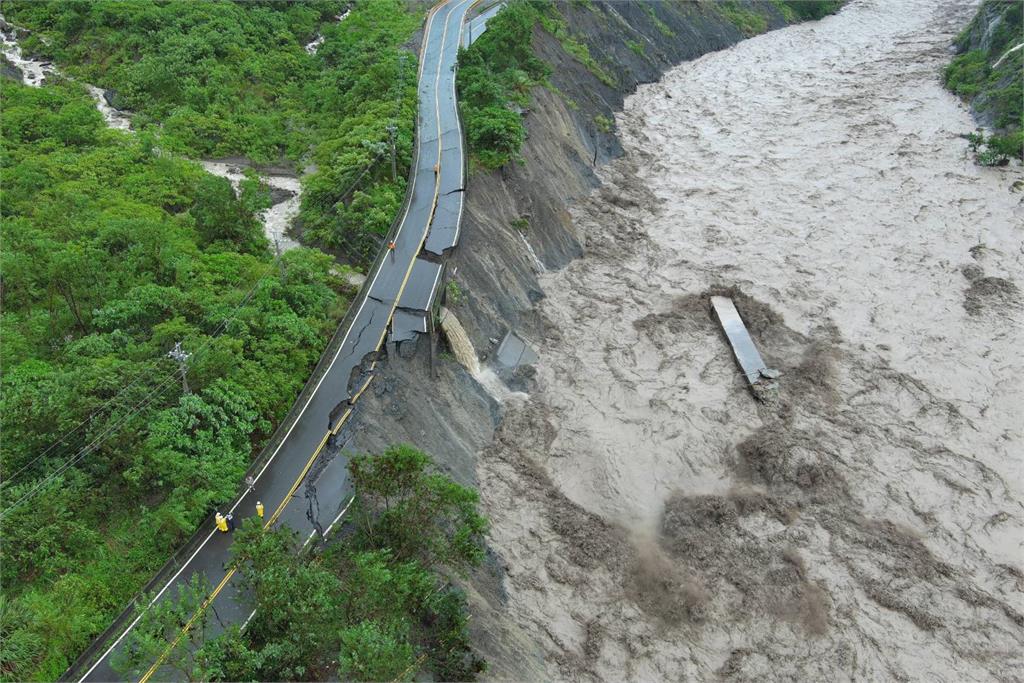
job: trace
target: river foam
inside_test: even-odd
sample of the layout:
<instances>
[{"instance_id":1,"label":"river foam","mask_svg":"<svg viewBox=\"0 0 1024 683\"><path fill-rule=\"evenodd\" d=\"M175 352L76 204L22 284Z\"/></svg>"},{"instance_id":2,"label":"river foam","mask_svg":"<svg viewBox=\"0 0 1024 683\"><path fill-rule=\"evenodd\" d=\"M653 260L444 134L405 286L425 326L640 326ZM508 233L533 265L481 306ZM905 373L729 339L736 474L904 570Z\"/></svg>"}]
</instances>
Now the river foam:
<instances>
[{"instance_id":1,"label":"river foam","mask_svg":"<svg viewBox=\"0 0 1024 683\"><path fill-rule=\"evenodd\" d=\"M627 156L602 171L604 185L573 211L576 227L586 240L586 257L540 280L547 295L538 308L554 334L541 346L536 389L527 404L508 408L494 447L480 462L481 492L492 522L492 545L509 563L509 611L526 631L536 633L553 678L597 680L759 679L1010 680L1020 671L1024 639L1024 468L1024 362L1021 168L979 168L961 135L975 128L968 112L938 81L953 37L969 20L973 7L922 0L854 0L836 16L766 34L682 65L628 99L618 122ZM778 404L760 404L750 395L708 307L712 294L731 295L767 362L782 371Z\"/></svg>"}]
</instances>

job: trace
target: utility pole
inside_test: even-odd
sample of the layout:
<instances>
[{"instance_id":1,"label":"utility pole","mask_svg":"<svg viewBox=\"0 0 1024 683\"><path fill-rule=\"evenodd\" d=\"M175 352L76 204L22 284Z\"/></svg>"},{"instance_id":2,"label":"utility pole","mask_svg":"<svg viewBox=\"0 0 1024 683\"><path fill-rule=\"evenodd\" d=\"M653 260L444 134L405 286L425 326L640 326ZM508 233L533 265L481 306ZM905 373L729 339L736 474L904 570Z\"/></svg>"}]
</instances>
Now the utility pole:
<instances>
[{"instance_id":1,"label":"utility pole","mask_svg":"<svg viewBox=\"0 0 1024 683\"><path fill-rule=\"evenodd\" d=\"M400 113L404 87L405 73L407 61L407 54L403 52L399 55L398 64L398 86L396 95L394 120L387 127L391 151L392 181L397 182L397 133L398 129L397 122Z\"/></svg>"},{"instance_id":2,"label":"utility pole","mask_svg":"<svg viewBox=\"0 0 1024 683\"><path fill-rule=\"evenodd\" d=\"M387 125L391 149L391 159L392 181L396 182L397 180L396 142L397 126L394 122Z\"/></svg>"},{"instance_id":3,"label":"utility pole","mask_svg":"<svg viewBox=\"0 0 1024 683\"><path fill-rule=\"evenodd\" d=\"M181 375L183 390L185 394L191 394L187 381L187 370L188 372L187 362L192 354L185 352L182 348L181 342L177 342L174 347L167 355L178 363L179 371Z\"/></svg>"}]
</instances>

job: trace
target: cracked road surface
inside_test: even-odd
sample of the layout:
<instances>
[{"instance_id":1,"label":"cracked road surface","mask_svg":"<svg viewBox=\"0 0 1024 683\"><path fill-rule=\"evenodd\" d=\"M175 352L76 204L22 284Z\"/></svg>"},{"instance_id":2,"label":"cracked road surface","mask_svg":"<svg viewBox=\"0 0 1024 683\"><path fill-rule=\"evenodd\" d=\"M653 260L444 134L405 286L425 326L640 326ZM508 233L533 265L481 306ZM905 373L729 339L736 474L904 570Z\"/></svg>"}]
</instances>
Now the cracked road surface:
<instances>
[{"instance_id":1,"label":"cracked road surface","mask_svg":"<svg viewBox=\"0 0 1024 683\"><path fill-rule=\"evenodd\" d=\"M417 153L404 215L396 234L393 254L379 258L360 297L353 303L357 310L325 373L313 389L279 445L256 475L255 485L228 508L238 523L255 513L256 500L264 502L267 512L266 527L287 525L306 539L337 521L351 496L345 457L325 457L331 411L345 400L351 405L331 427L337 433L352 414L352 406L371 381L375 360L369 364L370 374L360 372L353 389L349 380L364 358L379 351L398 301L404 292L418 255L425 248L438 256L457 243L463 206L464 166L461 129L456 110L455 67L464 19L474 0L446 0L435 6L427 19L420 60ZM207 636L214 636L228 624L246 622L251 609L238 594L241 589L233 571L226 569L233 536L217 532L209 519L197 531L195 550L157 587L155 601L177 597L177 586L185 585L196 575L203 577L214 587L210 607L215 616L207 627ZM68 673L68 679L83 681L113 681L121 678L110 666L110 659L139 620L128 610L118 621L120 628L96 651L99 656ZM162 665L162 659L139 673L142 681L175 679L177 672Z\"/></svg>"}]
</instances>

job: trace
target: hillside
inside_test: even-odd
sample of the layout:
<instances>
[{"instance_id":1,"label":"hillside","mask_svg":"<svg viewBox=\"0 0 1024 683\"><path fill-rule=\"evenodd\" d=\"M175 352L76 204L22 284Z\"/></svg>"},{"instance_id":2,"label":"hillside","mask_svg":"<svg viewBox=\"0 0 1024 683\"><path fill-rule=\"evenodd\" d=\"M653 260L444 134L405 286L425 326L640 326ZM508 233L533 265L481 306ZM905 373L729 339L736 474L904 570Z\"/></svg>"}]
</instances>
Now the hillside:
<instances>
[{"instance_id":1,"label":"hillside","mask_svg":"<svg viewBox=\"0 0 1024 683\"><path fill-rule=\"evenodd\" d=\"M990 135L974 134L972 144L978 152L978 162L988 165L1002 163L1009 157L1024 158L1024 25L1022 21L1024 6L1014 0L985 0L970 23L955 40L957 55L944 71L945 86L966 101L980 124L992 130Z\"/></svg>"},{"instance_id":2,"label":"hillside","mask_svg":"<svg viewBox=\"0 0 1024 683\"><path fill-rule=\"evenodd\" d=\"M207 174L196 164L155 150L149 138L108 130L85 89L70 82L35 89L0 78L4 106L0 184L2 252L2 443L0 461L3 470L2 569L4 632L2 674L5 680L52 679L100 632L217 502L230 499L256 448L287 411L347 303L326 254L304 249L290 251L277 264L252 212L225 181ZM184 384L166 351L179 341L191 355Z\"/></svg>"}]
</instances>

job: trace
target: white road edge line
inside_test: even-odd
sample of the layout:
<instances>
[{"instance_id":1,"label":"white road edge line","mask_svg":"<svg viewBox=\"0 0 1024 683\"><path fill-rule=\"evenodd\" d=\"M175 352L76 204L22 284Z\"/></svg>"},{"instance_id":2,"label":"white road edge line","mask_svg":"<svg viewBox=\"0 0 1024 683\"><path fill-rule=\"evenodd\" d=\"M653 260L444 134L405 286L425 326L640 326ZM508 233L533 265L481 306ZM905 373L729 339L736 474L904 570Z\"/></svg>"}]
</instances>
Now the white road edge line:
<instances>
[{"instance_id":1,"label":"white road edge line","mask_svg":"<svg viewBox=\"0 0 1024 683\"><path fill-rule=\"evenodd\" d=\"M196 550L142 611L103 654L85 673L79 680L79 683L84 682L100 663L104 661L136 625L148 609L153 606L206 545L217 531L212 531ZM343 350L350 334L369 296L365 296L350 326L330 363L314 389L310 394L304 406L289 428L281 442L253 481L258 481L290 436L291 432L298 423ZM395 237L396 242L405 224L412 202L411 195ZM385 258L377 269L367 291L371 291L386 262ZM432 11L428 20L425 35L428 41L433 20L437 13ZM228 511L233 512L249 493L248 490ZM414 167L410 188L414 188L419 169ZM418 141L417 148L422 147L422 141ZM424 42L423 50L425 54L427 42ZM423 55L421 53L421 68Z\"/></svg>"}]
</instances>

